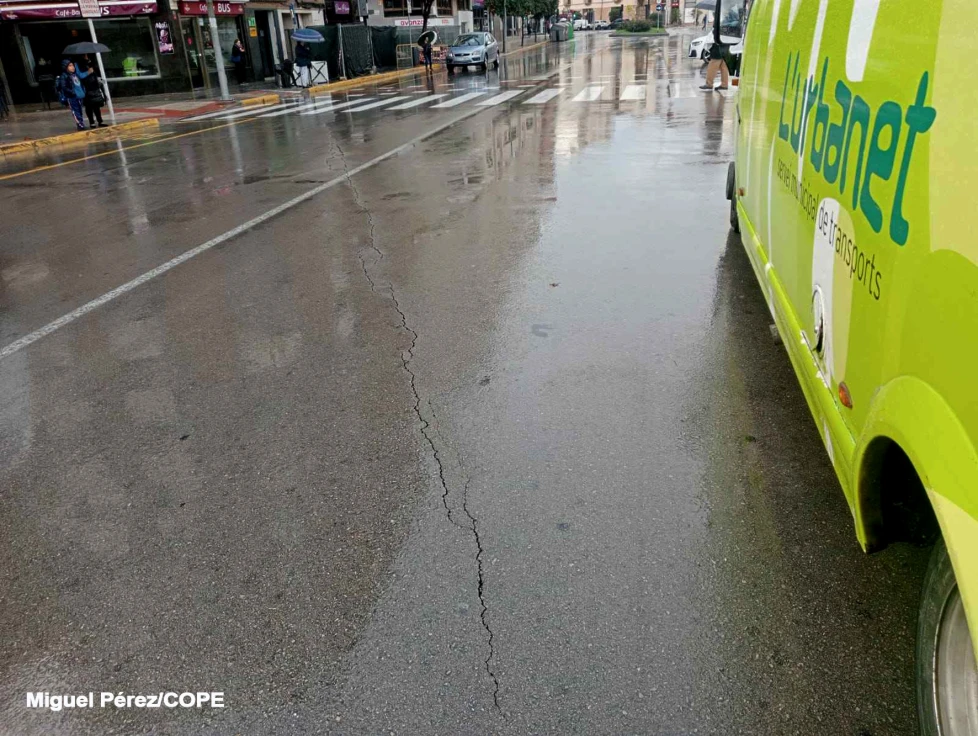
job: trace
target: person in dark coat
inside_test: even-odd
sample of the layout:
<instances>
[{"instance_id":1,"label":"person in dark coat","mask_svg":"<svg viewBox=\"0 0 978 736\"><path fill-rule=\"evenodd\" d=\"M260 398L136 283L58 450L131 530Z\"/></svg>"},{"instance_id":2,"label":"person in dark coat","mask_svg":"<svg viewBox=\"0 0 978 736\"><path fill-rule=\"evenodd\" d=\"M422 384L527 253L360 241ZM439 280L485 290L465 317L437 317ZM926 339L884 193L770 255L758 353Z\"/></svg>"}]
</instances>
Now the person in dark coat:
<instances>
[{"instance_id":1,"label":"person in dark coat","mask_svg":"<svg viewBox=\"0 0 978 736\"><path fill-rule=\"evenodd\" d=\"M310 70L312 59L312 51L308 44L302 42L297 43L295 55L296 56L295 65L299 69L300 81L300 86L304 87L308 87L310 83Z\"/></svg>"},{"instance_id":2,"label":"person in dark coat","mask_svg":"<svg viewBox=\"0 0 978 736\"><path fill-rule=\"evenodd\" d=\"M427 72L431 73L433 67L432 62L432 45L430 36L426 36L423 41L421 48L424 66Z\"/></svg>"},{"instance_id":3,"label":"person in dark coat","mask_svg":"<svg viewBox=\"0 0 978 736\"><path fill-rule=\"evenodd\" d=\"M246 68L245 67L245 49L240 39L236 38L232 47L230 59L234 66L237 81L239 85L245 83Z\"/></svg>"},{"instance_id":4,"label":"person in dark coat","mask_svg":"<svg viewBox=\"0 0 978 736\"><path fill-rule=\"evenodd\" d=\"M98 127L107 127L103 121L101 113L101 109L105 102L105 97L102 86L102 82L91 63L89 63L88 69L78 73L85 91L85 96L83 102L91 129L96 127L96 119Z\"/></svg>"},{"instance_id":5,"label":"person in dark coat","mask_svg":"<svg viewBox=\"0 0 978 736\"><path fill-rule=\"evenodd\" d=\"M71 110L76 126L78 130L85 130L83 114L83 103L85 96L85 91L81 81L76 72L75 64L69 59L64 59L62 63L62 73L57 80L57 89L61 103Z\"/></svg>"}]
</instances>

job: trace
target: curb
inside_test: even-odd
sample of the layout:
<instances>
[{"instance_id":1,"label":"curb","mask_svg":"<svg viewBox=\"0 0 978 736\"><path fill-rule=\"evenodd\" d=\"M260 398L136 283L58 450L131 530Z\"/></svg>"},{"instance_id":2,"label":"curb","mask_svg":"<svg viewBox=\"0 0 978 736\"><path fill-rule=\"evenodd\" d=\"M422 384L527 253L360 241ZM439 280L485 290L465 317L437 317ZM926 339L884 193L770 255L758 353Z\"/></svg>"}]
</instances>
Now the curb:
<instances>
[{"instance_id":1,"label":"curb","mask_svg":"<svg viewBox=\"0 0 978 736\"><path fill-rule=\"evenodd\" d=\"M116 133L147 128L159 128L159 118L146 118L122 123L94 130L88 130L8 144L0 144L0 155L4 156L43 149L56 146L60 146L112 138Z\"/></svg>"},{"instance_id":2,"label":"curb","mask_svg":"<svg viewBox=\"0 0 978 736\"><path fill-rule=\"evenodd\" d=\"M506 57L521 53L547 45L549 42L549 40L544 40L512 51L504 52L506 53L500 52L499 56L504 56Z\"/></svg>"},{"instance_id":3,"label":"curb","mask_svg":"<svg viewBox=\"0 0 978 736\"><path fill-rule=\"evenodd\" d=\"M424 67L418 67L409 69L389 72L333 82L327 84L315 85L307 88L307 94L311 97L326 93L346 89L379 84L408 76L412 76L424 73ZM442 68L442 64L433 64L433 71Z\"/></svg>"},{"instance_id":4,"label":"curb","mask_svg":"<svg viewBox=\"0 0 978 736\"><path fill-rule=\"evenodd\" d=\"M266 94L264 95L242 99L238 102L242 106L249 106L267 104L278 104L282 101L278 94Z\"/></svg>"}]
</instances>

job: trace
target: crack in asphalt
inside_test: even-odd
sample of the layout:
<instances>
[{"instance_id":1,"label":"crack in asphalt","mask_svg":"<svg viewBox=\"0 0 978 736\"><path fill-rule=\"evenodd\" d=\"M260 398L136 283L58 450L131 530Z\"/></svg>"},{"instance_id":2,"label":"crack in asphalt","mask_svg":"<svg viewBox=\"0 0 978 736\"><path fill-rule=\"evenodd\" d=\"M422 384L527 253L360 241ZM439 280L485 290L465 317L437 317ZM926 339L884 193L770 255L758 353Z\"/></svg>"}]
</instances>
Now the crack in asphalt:
<instances>
[{"instance_id":1,"label":"crack in asphalt","mask_svg":"<svg viewBox=\"0 0 978 736\"><path fill-rule=\"evenodd\" d=\"M359 251L358 258L367 281L375 293L384 294L389 298L400 319L402 329L411 336L411 345L401 352L402 367L407 374L414 399L413 411L418 420L423 438L429 447L437 467L439 481L442 489L441 499L449 521L460 529L471 533L476 544L477 592L481 607L480 621L488 636L488 654L484 662L486 671L494 684L493 699L495 708L502 713L499 701L500 683L492 667L494 656L494 635L488 621L488 608L484 594L485 581L483 559L484 549L478 527L478 521L468 508L467 501L470 478L463 468L460 454L456 451L457 463L465 479L462 491L462 509L468 523L460 523L454 516L448 501L450 490L443 461L432 436L434 429L421 410L422 399L417 387L417 377L411 366L419 334L409 323L406 315L399 303L392 283L388 281L386 287L379 287L369 272L367 260ZM367 219L370 248L377 254L371 265L376 266L384 257L384 253L376 246L375 223L372 212L365 206L355 182L348 175L347 179L354 199L354 203ZM336 144L345 172L349 172L344 151ZM430 398L427 402L433 421L436 417Z\"/></svg>"}]
</instances>

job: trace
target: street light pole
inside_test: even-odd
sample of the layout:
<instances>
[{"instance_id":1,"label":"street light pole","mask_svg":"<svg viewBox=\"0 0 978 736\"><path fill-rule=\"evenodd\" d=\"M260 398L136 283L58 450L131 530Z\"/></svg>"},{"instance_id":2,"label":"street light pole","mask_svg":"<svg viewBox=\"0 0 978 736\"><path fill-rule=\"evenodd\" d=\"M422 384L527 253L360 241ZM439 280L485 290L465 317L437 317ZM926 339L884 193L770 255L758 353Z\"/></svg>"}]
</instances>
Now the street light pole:
<instances>
[{"instance_id":1,"label":"street light pole","mask_svg":"<svg viewBox=\"0 0 978 736\"><path fill-rule=\"evenodd\" d=\"M221 47L216 16L213 3L213 0L206 0L206 5L212 45L215 55L215 62L218 76L220 95L220 99L225 100L231 99L228 88L226 73L223 58L223 52Z\"/></svg>"},{"instance_id":2,"label":"street light pole","mask_svg":"<svg viewBox=\"0 0 978 736\"><path fill-rule=\"evenodd\" d=\"M503 52L505 55L507 48L508 23L507 16L507 0L503 0Z\"/></svg>"},{"instance_id":3,"label":"street light pole","mask_svg":"<svg viewBox=\"0 0 978 736\"><path fill-rule=\"evenodd\" d=\"M97 53L96 56L101 78L104 83L104 88L106 100L109 111L109 116L112 123L116 124L116 119L114 111L114 106L111 97L103 63L101 53ZM92 43L98 43L97 39L94 24L90 17L87 20Z\"/></svg>"}]
</instances>

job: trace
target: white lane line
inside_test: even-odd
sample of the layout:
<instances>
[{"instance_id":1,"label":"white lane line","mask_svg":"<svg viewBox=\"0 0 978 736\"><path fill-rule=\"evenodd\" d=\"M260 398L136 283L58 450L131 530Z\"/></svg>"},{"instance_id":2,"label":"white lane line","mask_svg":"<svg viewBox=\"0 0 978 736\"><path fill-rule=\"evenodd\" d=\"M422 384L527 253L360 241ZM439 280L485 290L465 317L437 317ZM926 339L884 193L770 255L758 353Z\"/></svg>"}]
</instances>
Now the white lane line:
<instances>
[{"instance_id":1,"label":"white lane line","mask_svg":"<svg viewBox=\"0 0 978 736\"><path fill-rule=\"evenodd\" d=\"M37 341L74 322L89 313L203 253L256 227L366 170L403 152L461 122L482 112L482 108L474 107L448 121L419 135L403 144L360 165L337 177L317 186L214 238L179 255L174 258L43 326L0 349L0 360L16 353Z\"/></svg>"},{"instance_id":2,"label":"white lane line","mask_svg":"<svg viewBox=\"0 0 978 736\"><path fill-rule=\"evenodd\" d=\"M230 114L238 110L238 108L225 109L201 115L181 119L181 122L191 122L208 119L224 115ZM256 105L250 108L251 111L257 111L269 108L274 105L270 103L268 104L260 105Z\"/></svg>"},{"instance_id":3,"label":"white lane line","mask_svg":"<svg viewBox=\"0 0 978 736\"><path fill-rule=\"evenodd\" d=\"M311 110L299 113L304 116L313 115L317 115L340 109L351 107L355 105L359 105L373 98L368 97L363 98L323 107L319 109ZM384 101L386 104L387 100Z\"/></svg>"},{"instance_id":4,"label":"white lane line","mask_svg":"<svg viewBox=\"0 0 978 736\"><path fill-rule=\"evenodd\" d=\"M397 92L392 90L393 91L382 91L378 93L381 95L392 95L397 94Z\"/></svg>"},{"instance_id":5,"label":"white lane line","mask_svg":"<svg viewBox=\"0 0 978 736\"><path fill-rule=\"evenodd\" d=\"M524 101L524 104L543 104L560 95L565 90L559 88L545 90L530 98Z\"/></svg>"},{"instance_id":6,"label":"white lane line","mask_svg":"<svg viewBox=\"0 0 978 736\"><path fill-rule=\"evenodd\" d=\"M619 98L621 101L640 100L646 99L646 87L643 85L627 85L623 90Z\"/></svg>"},{"instance_id":7,"label":"white lane line","mask_svg":"<svg viewBox=\"0 0 978 736\"><path fill-rule=\"evenodd\" d=\"M431 95L393 106L388 110L404 110L414 108L448 96L446 93Z\"/></svg>"},{"instance_id":8,"label":"white lane line","mask_svg":"<svg viewBox=\"0 0 978 736\"><path fill-rule=\"evenodd\" d=\"M484 92L471 92L452 99L448 101L434 105L432 109L437 108L441 109L454 107L484 95Z\"/></svg>"},{"instance_id":9,"label":"white lane line","mask_svg":"<svg viewBox=\"0 0 978 736\"><path fill-rule=\"evenodd\" d=\"M507 101L523 93L521 90L513 90L501 93L481 102L477 103L478 106L488 107L497 105Z\"/></svg>"},{"instance_id":10,"label":"white lane line","mask_svg":"<svg viewBox=\"0 0 978 736\"><path fill-rule=\"evenodd\" d=\"M585 88L573 98L573 102L587 102L597 100L602 94L604 87L602 86L590 86Z\"/></svg>"},{"instance_id":11,"label":"white lane line","mask_svg":"<svg viewBox=\"0 0 978 736\"><path fill-rule=\"evenodd\" d=\"M388 105L396 101L405 100L410 98L407 96L395 96L393 97L388 97L384 99L356 107L349 108L345 112L350 113L364 111Z\"/></svg>"},{"instance_id":12,"label":"white lane line","mask_svg":"<svg viewBox=\"0 0 978 736\"><path fill-rule=\"evenodd\" d=\"M521 88L534 88L538 85L529 84L531 85L524 84L520 84L522 85L517 85Z\"/></svg>"}]
</instances>

